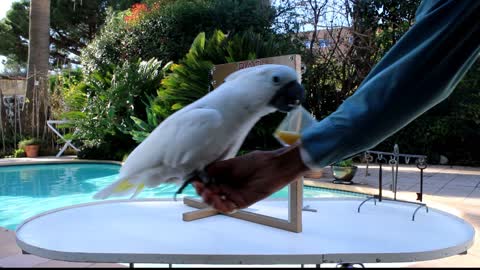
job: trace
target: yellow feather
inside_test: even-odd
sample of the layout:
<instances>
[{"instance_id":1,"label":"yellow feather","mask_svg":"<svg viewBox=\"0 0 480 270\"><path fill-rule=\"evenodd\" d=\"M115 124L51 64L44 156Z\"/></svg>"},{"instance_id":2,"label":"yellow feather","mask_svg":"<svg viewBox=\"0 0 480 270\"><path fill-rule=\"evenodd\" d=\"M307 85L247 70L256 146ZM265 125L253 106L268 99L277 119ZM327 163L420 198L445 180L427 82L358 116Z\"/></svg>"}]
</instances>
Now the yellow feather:
<instances>
[{"instance_id":1,"label":"yellow feather","mask_svg":"<svg viewBox=\"0 0 480 270\"><path fill-rule=\"evenodd\" d=\"M113 192L122 192L130 189L134 187L134 185L127 180L129 179L126 179L119 183L115 188Z\"/></svg>"}]
</instances>

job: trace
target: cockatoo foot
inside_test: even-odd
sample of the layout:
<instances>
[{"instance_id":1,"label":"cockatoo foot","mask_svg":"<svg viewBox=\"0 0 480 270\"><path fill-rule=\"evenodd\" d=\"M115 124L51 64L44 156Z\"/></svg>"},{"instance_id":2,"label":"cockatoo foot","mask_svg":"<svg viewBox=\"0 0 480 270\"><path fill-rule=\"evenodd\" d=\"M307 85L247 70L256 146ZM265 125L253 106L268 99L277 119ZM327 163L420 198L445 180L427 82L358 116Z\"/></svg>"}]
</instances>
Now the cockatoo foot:
<instances>
[{"instance_id":1,"label":"cockatoo foot","mask_svg":"<svg viewBox=\"0 0 480 270\"><path fill-rule=\"evenodd\" d=\"M215 179L211 177L209 177L207 173L203 170L197 170L195 171L189 175L177 191L174 196L174 201L176 201L176 197L179 193L180 195L186 187L193 182L199 179L200 179L205 186L215 183Z\"/></svg>"}]
</instances>

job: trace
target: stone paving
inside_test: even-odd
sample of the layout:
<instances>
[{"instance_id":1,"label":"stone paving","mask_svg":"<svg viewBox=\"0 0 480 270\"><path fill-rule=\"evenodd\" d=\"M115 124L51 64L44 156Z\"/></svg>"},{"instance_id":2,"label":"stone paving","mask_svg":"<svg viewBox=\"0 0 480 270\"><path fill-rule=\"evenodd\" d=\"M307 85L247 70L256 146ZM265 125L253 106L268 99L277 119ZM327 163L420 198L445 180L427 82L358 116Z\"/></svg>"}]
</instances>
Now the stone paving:
<instances>
[{"instance_id":1,"label":"stone paving","mask_svg":"<svg viewBox=\"0 0 480 270\"><path fill-rule=\"evenodd\" d=\"M472 224L476 231L474 243L466 255L453 256L437 260L427 261L409 264L409 267L480 267L480 259L480 168L456 166L429 166L424 172L423 202L430 206L458 216ZM357 173L353 179L354 185L332 184L333 177L329 168L325 168L323 176L318 179L308 179L316 185L328 188L339 189L370 194L378 194L379 172L379 166L369 166L367 177L366 172L366 165L359 164ZM415 201L417 197L416 192L420 192L420 170L414 166L402 165L399 169L397 184L397 199ZM393 192L391 192L392 178L392 171L390 166L384 166L382 175L383 189L383 196L393 198Z\"/></svg>"},{"instance_id":2,"label":"stone paving","mask_svg":"<svg viewBox=\"0 0 480 270\"><path fill-rule=\"evenodd\" d=\"M453 166L429 166L424 173L424 194L423 201L430 206L453 214L465 219L473 225L476 231L476 235L474 244L466 255L459 255L437 260L405 264L391 264L390 267L480 267L480 238L478 234L480 227L480 168ZM0 228L0 267L122 267L128 267L124 264L73 263L46 259L31 255L24 255L16 244L14 232ZM318 179L306 179L305 183L330 188L372 194L378 194L378 166L370 166L367 177L365 165L359 164L359 169L353 180L354 185L333 184L330 168L324 168L324 175ZM414 201L417 193L420 189L420 171L414 166L402 165L399 169L397 198ZM391 167L384 167L383 174L383 195L387 197L393 197L393 193L389 190L392 184ZM13 163L18 164L32 162L59 161L53 157L29 160L25 159L7 160L9 159L0 160L0 166ZM64 161L72 158L68 157L59 160ZM389 264L381 264L386 268ZM368 267L375 267L373 264Z\"/></svg>"}]
</instances>

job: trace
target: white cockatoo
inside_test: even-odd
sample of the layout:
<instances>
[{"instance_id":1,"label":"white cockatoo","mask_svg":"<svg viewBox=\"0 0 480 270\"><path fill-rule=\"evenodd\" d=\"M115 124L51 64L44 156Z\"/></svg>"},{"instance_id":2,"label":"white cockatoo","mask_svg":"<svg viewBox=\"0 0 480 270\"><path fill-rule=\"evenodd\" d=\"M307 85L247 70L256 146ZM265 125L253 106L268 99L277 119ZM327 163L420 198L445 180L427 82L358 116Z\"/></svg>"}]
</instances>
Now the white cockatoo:
<instances>
[{"instance_id":1,"label":"white cockatoo","mask_svg":"<svg viewBox=\"0 0 480 270\"><path fill-rule=\"evenodd\" d=\"M122 166L117 180L94 195L94 199L104 199L110 196L122 196L129 195L133 198L141 192L144 187L155 187L165 182L183 183L177 194L196 177L208 184L210 180L204 171L205 167L213 162L234 157L237 153L247 135L260 118L277 110L287 112L299 105L304 98L304 89L300 84L296 71L288 66L267 64L240 70L230 74L220 86L206 95L171 115L166 119L139 145L130 154Z\"/></svg>"}]
</instances>

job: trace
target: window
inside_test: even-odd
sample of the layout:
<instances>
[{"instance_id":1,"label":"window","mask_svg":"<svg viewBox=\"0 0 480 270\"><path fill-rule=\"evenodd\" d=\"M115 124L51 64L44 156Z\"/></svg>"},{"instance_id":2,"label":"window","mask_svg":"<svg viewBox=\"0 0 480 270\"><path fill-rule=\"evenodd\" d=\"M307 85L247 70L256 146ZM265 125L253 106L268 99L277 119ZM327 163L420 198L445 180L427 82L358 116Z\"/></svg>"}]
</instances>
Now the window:
<instances>
[{"instance_id":1,"label":"window","mask_svg":"<svg viewBox=\"0 0 480 270\"><path fill-rule=\"evenodd\" d=\"M319 42L319 47L322 48L326 48L330 46L331 45L330 42L331 44L330 40L326 39L320 39Z\"/></svg>"}]
</instances>

